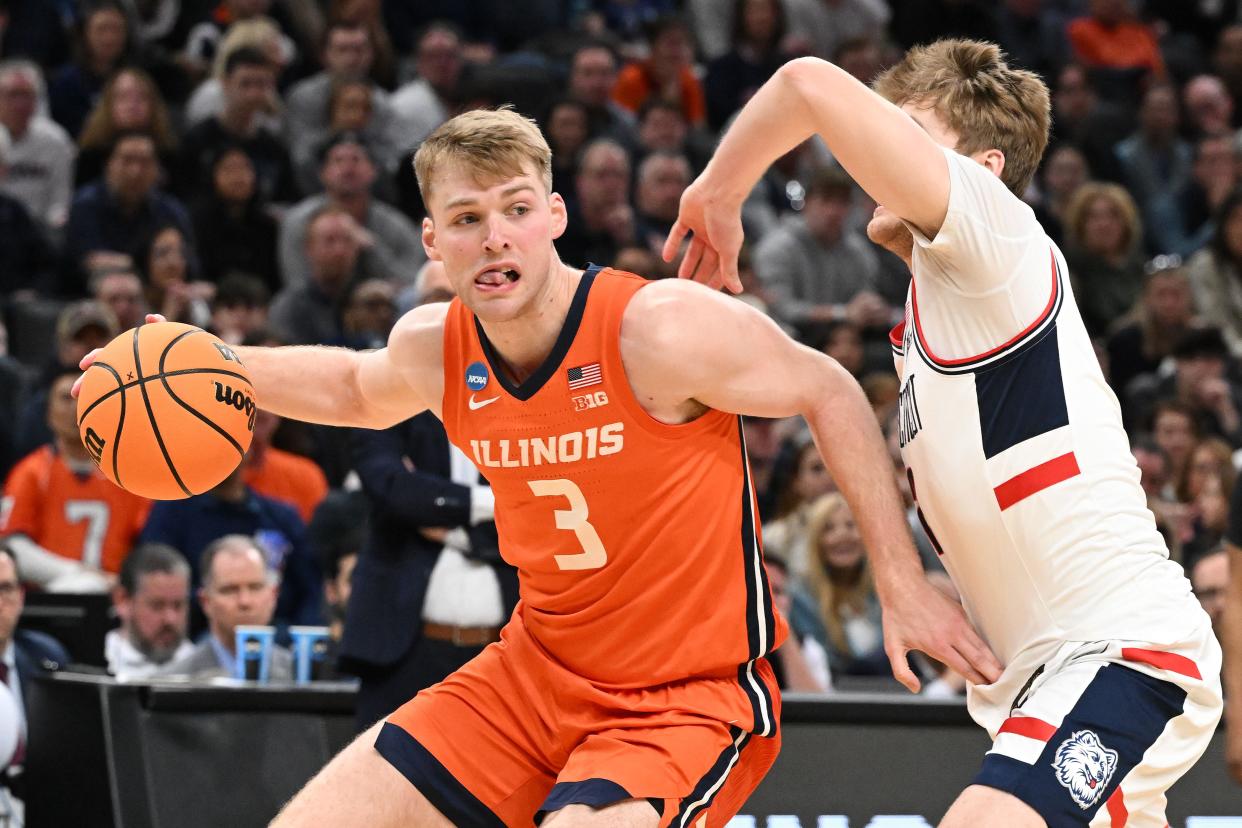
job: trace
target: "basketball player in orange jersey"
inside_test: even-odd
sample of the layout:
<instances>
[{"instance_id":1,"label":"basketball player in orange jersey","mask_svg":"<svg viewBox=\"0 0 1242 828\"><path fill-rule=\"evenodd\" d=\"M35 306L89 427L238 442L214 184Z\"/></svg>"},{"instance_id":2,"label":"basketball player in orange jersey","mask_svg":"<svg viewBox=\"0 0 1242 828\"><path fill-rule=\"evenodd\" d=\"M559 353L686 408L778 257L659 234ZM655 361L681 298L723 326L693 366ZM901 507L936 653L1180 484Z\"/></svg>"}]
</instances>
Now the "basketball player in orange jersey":
<instances>
[{"instance_id":1,"label":"basketball player in orange jersey","mask_svg":"<svg viewBox=\"0 0 1242 828\"><path fill-rule=\"evenodd\" d=\"M543 814L543 825L724 825L763 777L778 751L779 699L765 655L781 643L787 627L772 610L738 414L805 416L854 512L873 557L894 671L912 689L918 684L904 661L908 649L923 649L976 681L989 681L999 666L957 608L926 583L908 535L878 426L857 384L833 360L788 340L772 322L742 303L685 281L652 282L607 268L575 269L560 262L553 243L567 225L564 202L550 190L550 150L535 124L509 111L474 111L449 120L422 144L414 163L429 212L422 235L429 258L442 262L459 299L414 309L397 324L385 349L364 353L322 347L238 348L264 407L286 418L382 429L429 408L441 417L453 442L490 480L503 555L520 569L521 601L499 642L440 684L426 690L342 751L276 818L276 826L532 825Z\"/></svg>"}]
</instances>

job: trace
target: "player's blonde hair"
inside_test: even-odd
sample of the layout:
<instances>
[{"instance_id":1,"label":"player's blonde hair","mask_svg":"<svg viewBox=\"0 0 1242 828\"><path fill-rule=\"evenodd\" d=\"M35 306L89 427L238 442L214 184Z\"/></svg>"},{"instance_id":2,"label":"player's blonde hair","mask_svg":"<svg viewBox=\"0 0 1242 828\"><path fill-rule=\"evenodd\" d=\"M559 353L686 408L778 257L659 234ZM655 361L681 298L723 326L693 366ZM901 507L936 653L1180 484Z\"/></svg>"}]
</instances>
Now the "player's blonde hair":
<instances>
[{"instance_id":1,"label":"player's blonde hair","mask_svg":"<svg viewBox=\"0 0 1242 828\"><path fill-rule=\"evenodd\" d=\"M912 48L902 61L885 71L872 82L875 92L899 106L909 102L929 107L960 137L955 151L967 156L989 149L999 149L1006 159L1001 179L1012 192L1022 196L1037 170L1048 142L1051 115L1049 90L1037 73L1008 67L1001 49L993 43L962 39L947 39Z\"/></svg>"},{"instance_id":2,"label":"player's blonde hair","mask_svg":"<svg viewBox=\"0 0 1242 828\"><path fill-rule=\"evenodd\" d=\"M493 110L474 110L463 113L442 124L423 142L414 157L414 167L420 191L425 204L430 204L432 174L448 163L461 165L479 182L491 183L524 174L528 162L533 167L549 194L552 190L551 149L536 123L506 107Z\"/></svg>"}]
</instances>

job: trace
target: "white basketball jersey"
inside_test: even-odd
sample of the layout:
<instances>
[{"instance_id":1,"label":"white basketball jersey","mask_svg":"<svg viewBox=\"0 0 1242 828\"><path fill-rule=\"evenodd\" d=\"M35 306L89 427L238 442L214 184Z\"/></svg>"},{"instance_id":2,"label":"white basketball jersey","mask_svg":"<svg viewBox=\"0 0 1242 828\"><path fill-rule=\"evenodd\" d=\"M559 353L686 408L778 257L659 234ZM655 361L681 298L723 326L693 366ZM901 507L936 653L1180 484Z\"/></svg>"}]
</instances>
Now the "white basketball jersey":
<instances>
[{"instance_id":1,"label":"white basketball jersey","mask_svg":"<svg viewBox=\"0 0 1242 828\"><path fill-rule=\"evenodd\" d=\"M1179 564L1172 562L1146 503L1114 394L1106 383L1072 295L1065 262L1028 207L983 166L946 149L952 181L948 217L933 241L914 228L913 278L903 321L891 338L900 379L900 443L922 522L961 594L965 609L1007 669L997 685L971 688L971 707L978 720L989 705L1000 716L1032 673L1061 642L1124 639L1158 644L1180 642L1204 617Z\"/></svg>"}]
</instances>

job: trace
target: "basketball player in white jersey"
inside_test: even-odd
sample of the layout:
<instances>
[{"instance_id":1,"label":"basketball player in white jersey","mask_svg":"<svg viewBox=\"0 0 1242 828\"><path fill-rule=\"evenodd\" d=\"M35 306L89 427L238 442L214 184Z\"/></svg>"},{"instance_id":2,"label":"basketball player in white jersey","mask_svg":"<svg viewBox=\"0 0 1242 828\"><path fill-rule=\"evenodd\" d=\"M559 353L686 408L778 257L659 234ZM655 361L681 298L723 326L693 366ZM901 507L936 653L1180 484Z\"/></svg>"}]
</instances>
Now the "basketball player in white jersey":
<instances>
[{"instance_id":1,"label":"basketball player in white jersey","mask_svg":"<svg viewBox=\"0 0 1242 828\"><path fill-rule=\"evenodd\" d=\"M868 235L905 259L912 272L904 322L891 334L901 386L902 450L921 517L971 616L1006 668L998 682L969 686L969 711L995 740L978 775L945 815L945 826L1165 826L1165 790L1202 755L1221 715L1220 649L1180 567L1172 562L1145 502L1114 396L1106 385L1072 295L1063 257L1020 198L1047 146L1049 93L1037 75L1008 68L995 45L966 41L942 41L913 51L876 81L874 92L831 63L803 58L787 65L748 102L702 176L686 192L664 252L670 260L689 231L694 233L679 275L740 291L735 262L742 239L739 205L769 164L813 134L820 134L840 163L879 204Z\"/></svg>"}]
</instances>

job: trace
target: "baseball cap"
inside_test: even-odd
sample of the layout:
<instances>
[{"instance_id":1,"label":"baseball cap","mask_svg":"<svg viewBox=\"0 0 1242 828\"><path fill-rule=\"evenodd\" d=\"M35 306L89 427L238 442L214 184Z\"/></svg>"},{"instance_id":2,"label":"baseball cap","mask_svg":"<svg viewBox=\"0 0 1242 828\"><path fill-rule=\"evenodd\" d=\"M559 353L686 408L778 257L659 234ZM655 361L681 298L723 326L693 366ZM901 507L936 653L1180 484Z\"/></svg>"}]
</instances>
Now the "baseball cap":
<instances>
[{"instance_id":1,"label":"baseball cap","mask_svg":"<svg viewBox=\"0 0 1242 828\"><path fill-rule=\"evenodd\" d=\"M110 339L119 334L119 325L111 310L104 305L94 300L82 300L69 305L58 315L56 331L58 341L67 341L76 338L87 328L96 327L102 330Z\"/></svg>"}]
</instances>

